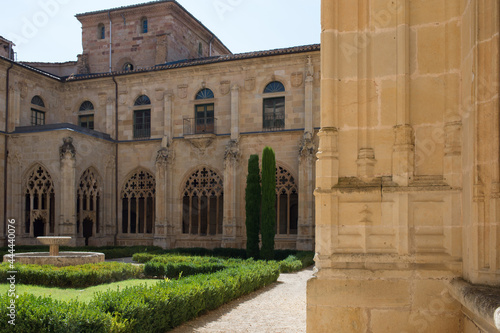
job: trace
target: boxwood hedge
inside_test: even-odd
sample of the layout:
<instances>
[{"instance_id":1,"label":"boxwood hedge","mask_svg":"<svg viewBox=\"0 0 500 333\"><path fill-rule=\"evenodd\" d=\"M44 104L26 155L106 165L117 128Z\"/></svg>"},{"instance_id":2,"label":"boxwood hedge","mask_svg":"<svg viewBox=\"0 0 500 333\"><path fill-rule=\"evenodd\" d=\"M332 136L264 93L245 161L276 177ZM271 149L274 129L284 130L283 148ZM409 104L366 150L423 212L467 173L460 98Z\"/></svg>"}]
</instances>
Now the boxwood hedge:
<instances>
[{"instance_id":1,"label":"boxwood hedge","mask_svg":"<svg viewBox=\"0 0 500 333\"><path fill-rule=\"evenodd\" d=\"M274 262L257 262L249 260L212 274L200 274L176 280L162 280L158 284L148 287L132 287L120 290L97 293L94 299L86 305L76 301L67 303L30 295L23 295L16 299L16 317L15 326L8 324L10 298L5 295L0 296L0 332L115 332L165 332L173 328L205 311L212 310L233 299L276 281L279 275L279 266Z\"/></svg>"}]
</instances>

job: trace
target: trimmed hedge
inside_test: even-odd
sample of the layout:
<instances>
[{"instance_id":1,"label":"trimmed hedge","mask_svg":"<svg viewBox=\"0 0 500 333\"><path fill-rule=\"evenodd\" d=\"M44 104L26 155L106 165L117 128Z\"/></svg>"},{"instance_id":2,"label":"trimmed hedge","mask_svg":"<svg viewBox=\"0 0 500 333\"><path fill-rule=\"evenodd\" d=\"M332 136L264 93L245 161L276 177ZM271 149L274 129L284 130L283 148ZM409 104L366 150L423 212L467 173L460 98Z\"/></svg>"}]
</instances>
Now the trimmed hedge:
<instances>
[{"instance_id":1,"label":"trimmed hedge","mask_svg":"<svg viewBox=\"0 0 500 333\"><path fill-rule=\"evenodd\" d=\"M279 275L279 269L276 263L257 262L250 260L212 274L201 274L177 280L164 280L147 288L140 286L98 293L93 300L86 305L77 301L65 303L48 298L23 295L16 299L16 326L9 325L8 308L10 298L5 295L0 296L0 332L62 332L146 332L165 332L206 311L212 310L233 299L275 282Z\"/></svg>"},{"instance_id":2,"label":"trimmed hedge","mask_svg":"<svg viewBox=\"0 0 500 333\"><path fill-rule=\"evenodd\" d=\"M144 273L147 277L170 278L177 278L183 276L188 276L197 274L212 273L226 268L226 266L221 264L213 263L195 264L197 263L166 263L150 261L145 264L144 269Z\"/></svg>"},{"instance_id":3,"label":"trimmed hedge","mask_svg":"<svg viewBox=\"0 0 500 333\"><path fill-rule=\"evenodd\" d=\"M7 308L11 299L6 295L0 295L0 332L6 332L23 333L32 332L43 333L47 332L66 333L102 333L111 332L114 320L110 314L104 313L94 305L82 303L77 301L69 302L56 301L46 297L36 297L30 294L25 294L16 299L15 306L15 318L9 316L10 310ZM14 325L7 323L14 318Z\"/></svg>"},{"instance_id":4,"label":"trimmed hedge","mask_svg":"<svg viewBox=\"0 0 500 333\"><path fill-rule=\"evenodd\" d=\"M49 265L15 265L16 275L16 282L20 284L67 288L81 288L130 279L143 277L143 267L117 262L103 262L103 263L61 267L57 267ZM11 270L8 263L4 263L0 265L0 281L5 281L10 276L7 272Z\"/></svg>"},{"instance_id":5,"label":"trimmed hedge","mask_svg":"<svg viewBox=\"0 0 500 333\"><path fill-rule=\"evenodd\" d=\"M200 274L177 280L160 281L157 285L148 288L140 287L127 288L121 291L111 291L104 293L98 293L96 297L95 306L104 312L120 314L122 320L128 320L128 328L132 331L149 332L164 332L175 327L205 311L212 310L231 300L260 288L276 281L279 275L279 267L274 263L255 262L250 260L236 267L231 267L212 274Z\"/></svg>"}]
</instances>

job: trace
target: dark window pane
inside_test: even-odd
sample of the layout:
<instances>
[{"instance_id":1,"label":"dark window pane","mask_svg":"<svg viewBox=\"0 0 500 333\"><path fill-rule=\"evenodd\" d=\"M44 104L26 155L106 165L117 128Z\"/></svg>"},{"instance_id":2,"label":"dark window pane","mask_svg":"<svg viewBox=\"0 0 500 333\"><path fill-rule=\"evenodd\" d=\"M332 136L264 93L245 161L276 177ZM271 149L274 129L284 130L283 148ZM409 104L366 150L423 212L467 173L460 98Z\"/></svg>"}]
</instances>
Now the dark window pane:
<instances>
[{"instance_id":1,"label":"dark window pane","mask_svg":"<svg viewBox=\"0 0 500 333\"><path fill-rule=\"evenodd\" d=\"M269 93L284 92L285 90L284 86L281 82L275 81L273 81L266 86L264 90L264 93Z\"/></svg>"}]
</instances>

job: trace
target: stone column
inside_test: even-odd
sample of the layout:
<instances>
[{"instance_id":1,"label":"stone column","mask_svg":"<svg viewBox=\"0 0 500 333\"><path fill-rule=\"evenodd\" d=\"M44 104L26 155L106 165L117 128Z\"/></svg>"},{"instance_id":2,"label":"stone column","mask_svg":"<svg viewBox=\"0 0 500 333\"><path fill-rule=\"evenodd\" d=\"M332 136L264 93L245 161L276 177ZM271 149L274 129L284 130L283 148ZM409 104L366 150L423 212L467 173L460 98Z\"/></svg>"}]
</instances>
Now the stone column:
<instances>
[{"instance_id":1,"label":"stone column","mask_svg":"<svg viewBox=\"0 0 500 333\"><path fill-rule=\"evenodd\" d=\"M55 233L61 236L72 236L72 245L76 245L76 190L75 186L76 182L76 150L73 144L73 140L70 136L63 139L64 143L59 149L60 155L60 173L61 177L60 186L60 214L59 231L56 226Z\"/></svg>"},{"instance_id":2,"label":"stone column","mask_svg":"<svg viewBox=\"0 0 500 333\"><path fill-rule=\"evenodd\" d=\"M238 247L237 237L240 236L240 227L237 222L238 204L237 196L239 192L238 181L238 172L240 153L238 140L230 140L226 147L224 158L224 181L223 228L223 232L222 247Z\"/></svg>"},{"instance_id":3,"label":"stone column","mask_svg":"<svg viewBox=\"0 0 500 333\"><path fill-rule=\"evenodd\" d=\"M236 142L239 138L239 86L235 84L231 89L231 140Z\"/></svg>"},{"instance_id":4,"label":"stone column","mask_svg":"<svg viewBox=\"0 0 500 333\"><path fill-rule=\"evenodd\" d=\"M297 250L306 251L314 251L314 197L313 192L315 183L313 170L314 166L316 150L310 133L306 132L300 142L299 157L298 198L299 196L298 220Z\"/></svg>"},{"instance_id":5,"label":"stone column","mask_svg":"<svg viewBox=\"0 0 500 333\"><path fill-rule=\"evenodd\" d=\"M164 248L168 248L170 244L169 238L173 236L170 232L168 219L171 207L169 206L171 192L170 189L172 181L172 165L174 158L174 153L167 144L158 150L156 160L156 172L155 176L156 180L155 217L154 240L154 245Z\"/></svg>"}]
</instances>

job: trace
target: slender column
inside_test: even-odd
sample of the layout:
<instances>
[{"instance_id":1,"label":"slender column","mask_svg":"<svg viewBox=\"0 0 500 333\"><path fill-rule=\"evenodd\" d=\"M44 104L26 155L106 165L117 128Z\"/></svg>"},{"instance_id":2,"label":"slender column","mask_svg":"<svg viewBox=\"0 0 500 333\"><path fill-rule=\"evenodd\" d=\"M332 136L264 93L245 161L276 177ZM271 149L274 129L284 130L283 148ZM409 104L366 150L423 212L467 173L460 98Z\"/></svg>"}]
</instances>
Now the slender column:
<instances>
[{"instance_id":1,"label":"slender column","mask_svg":"<svg viewBox=\"0 0 500 333\"><path fill-rule=\"evenodd\" d=\"M239 86L235 84L231 89L231 140L235 140L237 141L239 137Z\"/></svg>"},{"instance_id":2,"label":"slender column","mask_svg":"<svg viewBox=\"0 0 500 333\"><path fill-rule=\"evenodd\" d=\"M61 186L60 201L61 213L59 225L60 225L60 232L61 236L75 236L76 230L76 191L75 187L76 181L76 150L72 143L74 141L70 136L63 139L64 143L60 148L60 162Z\"/></svg>"},{"instance_id":3,"label":"slender column","mask_svg":"<svg viewBox=\"0 0 500 333\"><path fill-rule=\"evenodd\" d=\"M237 202L238 184L237 179L240 153L238 141L230 140L226 147L224 159L225 164L224 175L224 194L223 198L224 202L223 233L222 247L231 247L236 246L239 228L237 224L237 215L238 209Z\"/></svg>"},{"instance_id":4,"label":"slender column","mask_svg":"<svg viewBox=\"0 0 500 333\"><path fill-rule=\"evenodd\" d=\"M172 165L174 160L174 151L172 150L166 136L164 136L165 140L162 141L162 148L157 152L156 163L156 195L154 207L154 226L153 230L154 234L154 245L167 248L170 242L168 237L173 237L173 231L169 226L169 215L173 209L171 194ZM170 101L168 104L171 105L171 96L169 94L166 99Z\"/></svg>"}]
</instances>

